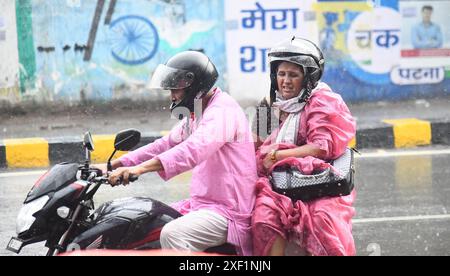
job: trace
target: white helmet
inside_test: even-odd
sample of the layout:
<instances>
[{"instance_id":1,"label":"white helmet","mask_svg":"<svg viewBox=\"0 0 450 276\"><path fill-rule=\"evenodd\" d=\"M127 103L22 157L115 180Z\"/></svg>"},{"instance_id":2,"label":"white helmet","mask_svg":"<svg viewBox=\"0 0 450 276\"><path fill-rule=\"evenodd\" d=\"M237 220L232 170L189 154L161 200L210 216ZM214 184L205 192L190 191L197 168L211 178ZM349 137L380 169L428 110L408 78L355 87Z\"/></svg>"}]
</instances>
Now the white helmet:
<instances>
[{"instance_id":1,"label":"white helmet","mask_svg":"<svg viewBox=\"0 0 450 276\"><path fill-rule=\"evenodd\" d=\"M279 64L284 61L296 64L302 67L305 75L303 85L305 89L301 97L301 101L307 101L311 94L311 92L317 85L323 74L325 62L322 52L314 43L306 39L294 37L291 40L284 41L272 48L270 50L268 54L271 73L271 90L270 92L271 102L274 102L275 98L275 91L278 89L277 84L277 69Z\"/></svg>"}]
</instances>

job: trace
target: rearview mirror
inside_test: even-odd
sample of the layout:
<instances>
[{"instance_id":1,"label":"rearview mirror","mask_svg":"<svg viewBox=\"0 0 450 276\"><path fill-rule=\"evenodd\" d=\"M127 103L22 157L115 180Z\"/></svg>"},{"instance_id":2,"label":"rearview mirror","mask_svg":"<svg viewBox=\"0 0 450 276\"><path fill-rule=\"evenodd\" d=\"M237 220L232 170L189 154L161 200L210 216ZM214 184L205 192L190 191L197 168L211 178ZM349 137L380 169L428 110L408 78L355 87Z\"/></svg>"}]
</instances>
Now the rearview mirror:
<instances>
[{"instance_id":1,"label":"rearview mirror","mask_svg":"<svg viewBox=\"0 0 450 276\"><path fill-rule=\"evenodd\" d=\"M120 132L117 134L114 142L114 146L115 150L120 151L129 151L133 148L140 142L141 134L138 130L133 129L129 129Z\"/></svg>"},{"instance_id":2,"label":"rearview mirror","mask_svg":"<svg viewBox=\"0 0 450 276\"><path fill-rule=\"evenodd\" d=\"M94 143L90 132L86 132L84 136L83 143L84 147L89 151L94 151Z\"/></svg>"}]
</instances>

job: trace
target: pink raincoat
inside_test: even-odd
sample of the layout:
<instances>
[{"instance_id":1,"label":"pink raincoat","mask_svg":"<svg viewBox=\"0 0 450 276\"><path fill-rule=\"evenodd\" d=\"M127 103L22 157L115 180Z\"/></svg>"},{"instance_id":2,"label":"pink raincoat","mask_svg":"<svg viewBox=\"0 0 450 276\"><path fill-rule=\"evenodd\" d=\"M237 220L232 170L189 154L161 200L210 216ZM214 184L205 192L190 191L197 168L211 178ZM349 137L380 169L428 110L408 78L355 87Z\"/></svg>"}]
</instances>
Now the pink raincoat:
<instances>
[{"instance_id":1,"label":"pink raincoat","mask_svg":"<svg viewBox=\"0 0 450 276\"><path fill-rule=\"evenodd\" d=\"M305 202L299 200L293 203L291 199L272 191L271 185L267 177L273 168L286 163L296 167L305 174L310 174L316 169L324 169L331 166L322 160L310 156L303 158L289 158L278 162L268 171L262 166L265 155L272 149L276 148L281 149L293 148L297 145L279 144L274 144L279 130L278 128L266 140L257 152L258 172L261 177L257 182L257 194L256 205L252 222L252 226L255 255L267 255L278 235L289 241L294 242L303 249L316 256L331 255L352 255L356 254L352 231L351 218L356 214L352 205L355 198L355 190L349 196L337 197L327 197ZM355 135L356 126L348 108L340 96L332 92L330 88L324 83L320 83L302 112L300 122L298 137L299 145L309 144L314 145L325 151L327 160L333 160L343 154L348 144Z\"/></svg>"},{"instance_id":2,"label":"pink raincoat","mask_svg":"<svg viewBox=\"0 0 450 276\"><path fill-rule=\"evenodd\" d=\"M133 166L154 158L160 159L164 169L158 173L165 181L186 171L193 169L190 191L190 199L179 202L172 206L183 214L200 209L206 209L215 211L229 220L228 227L228 242L237 246L239 255L252 255L251 222L251 215L255 201L255 185L257 178L254 144L246 116L239 105L227 94L216 88L215 92L199 120L191 118L190 123L192 130L189 138L185 128L186 120L179 124L166 136L152 143L123 156L120 160L124 166Z\"/></svg>"}]
</instances>

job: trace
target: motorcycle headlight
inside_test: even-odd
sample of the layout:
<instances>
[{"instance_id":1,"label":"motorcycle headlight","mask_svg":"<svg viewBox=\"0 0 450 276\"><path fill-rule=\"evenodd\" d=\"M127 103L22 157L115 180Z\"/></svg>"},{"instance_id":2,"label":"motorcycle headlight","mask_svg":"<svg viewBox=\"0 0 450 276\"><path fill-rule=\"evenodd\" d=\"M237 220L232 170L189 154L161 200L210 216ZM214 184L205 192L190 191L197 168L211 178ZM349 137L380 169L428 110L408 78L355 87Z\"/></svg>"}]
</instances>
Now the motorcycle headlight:
<instances>
[{"instance_id":1,"label":"motorcycle headlight","mask_svg":"<svg viewBox=\"0 0 450 276\"><path fill-rule=\"evenodd\" d=\"M20 211L17 219L16 230L17 234L19 234L28 230L30 230L29 229L36 219L33 215L44 207L47 202L49 201L50 197L48 196L44 196L26 204L22 207Z\"/></svg>"}]
</instances>

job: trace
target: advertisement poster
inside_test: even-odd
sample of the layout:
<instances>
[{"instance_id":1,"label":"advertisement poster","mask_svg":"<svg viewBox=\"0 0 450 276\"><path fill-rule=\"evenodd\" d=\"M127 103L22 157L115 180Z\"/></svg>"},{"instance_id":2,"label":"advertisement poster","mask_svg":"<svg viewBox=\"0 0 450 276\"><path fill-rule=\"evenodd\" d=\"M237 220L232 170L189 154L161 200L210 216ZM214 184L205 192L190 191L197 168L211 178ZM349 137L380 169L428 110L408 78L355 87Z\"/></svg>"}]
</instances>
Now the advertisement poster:
<instances>
[{"instance_id":1,"label":"advertisement poster","mask_svg":"<svg viewBox=\"0 0 450 276\"><path fill-rule=\"evenodd\" d=\"M437 84L444 81L446 73L446 68L450 63L450 31L448 10L450 10L450 1L400 1L399 6L400 12L402 19L402 27L401 60L400 65L392 69L391 76L392 82L399 85L408 85Z\"/></svg>"},{"instance_id":2,"label":"advertisement poster","mask_svg":"<svg viewBox=\"0 0 450 276\"><path fill-rule=\"evenodd\" d=\"M400 1L400 11L402 18L402 57L407 58L414 58L419 57L423 58L436 57L450 57L450 28L449 21L450 1Z\"/></svg>"},{"instance_id":3,"label":"advertisement poster","mask_svg":"<svg viewBox=\"0 0 450 276\"><path fill-rule=\"evenodd\" d=\"M227 80L231 94L238 100L250 100L261 99L268 94L270 85L269 66L267 58L268 50L277 44L294 36L304 37L317 42L317 26L315 13L311 13L311 6L316 1L309 0L305 1L289 0L278 1L266 0L253 1L231 0L225 0L226 29L226 41L228 72Z\"/></svg>"},{"instance_id":4,"label":"advertisement poster","mask_svg":"<svg viewBox=\"0 0 450 276\"><path fill-rule=\"evenodd\" d=\"M326 60L326 68L323 80L327 82L348 101L365 101L396 100L404 98L419 97L448 92L445 87L448 80L450 60L449 56L448 12L450 8L450 1L341 1L319 0L315 8L318 20L320 45L324 52ZM432 23L431 34L425 34L423 30L428 30L423 26L419 26L426 16ZM426 35L431 42L418 42L418 33L422 36Z\"/></svg>"}]
</instances>

